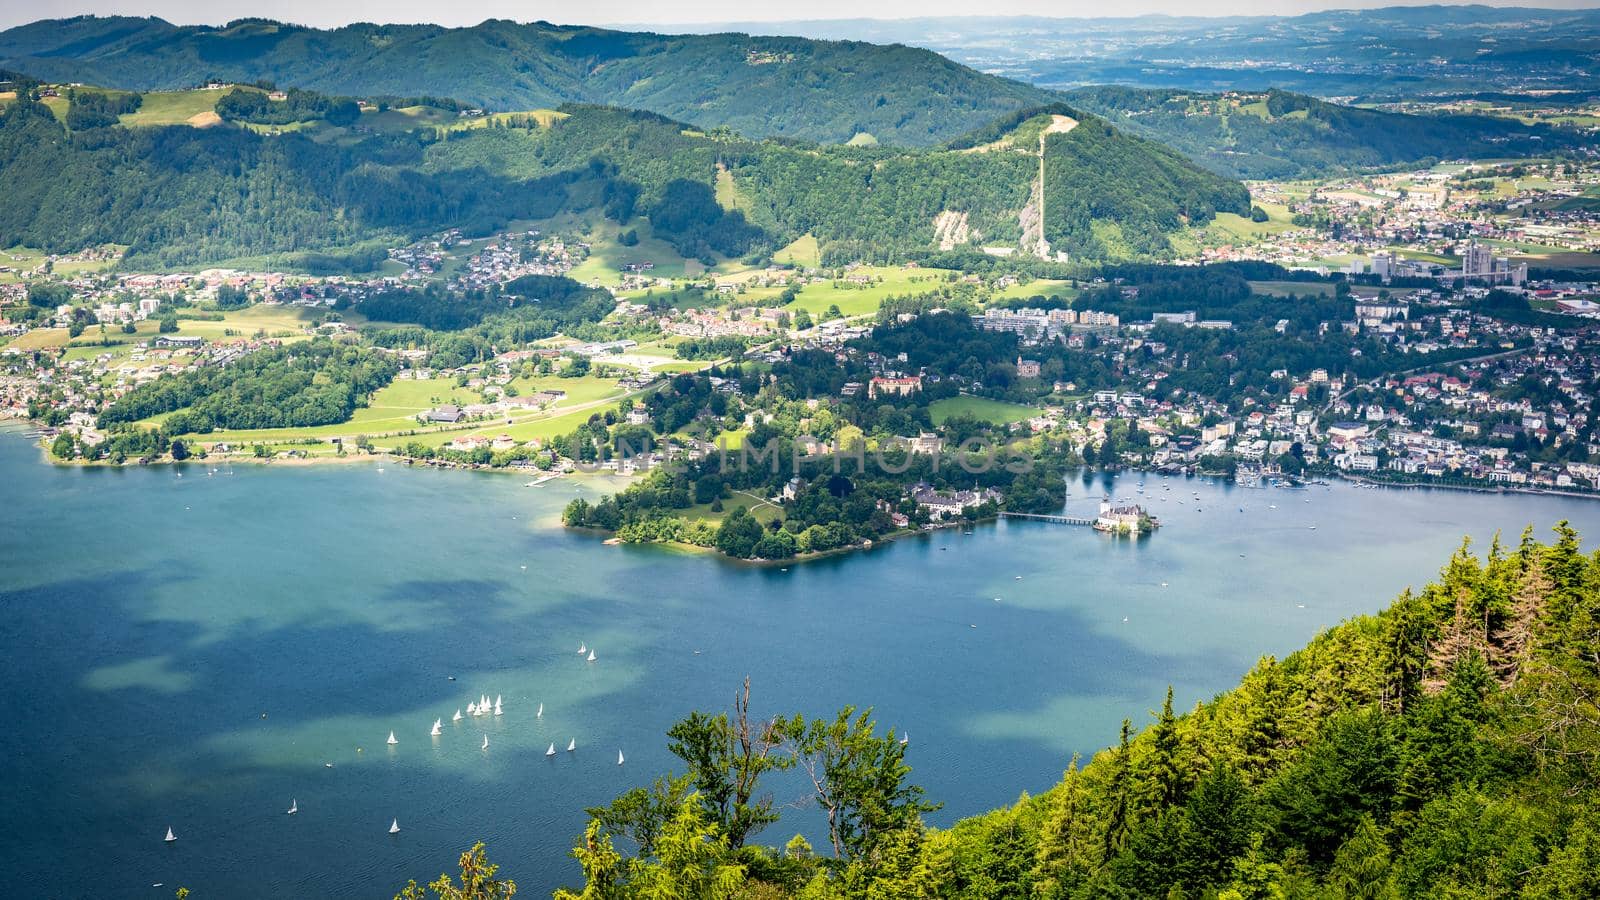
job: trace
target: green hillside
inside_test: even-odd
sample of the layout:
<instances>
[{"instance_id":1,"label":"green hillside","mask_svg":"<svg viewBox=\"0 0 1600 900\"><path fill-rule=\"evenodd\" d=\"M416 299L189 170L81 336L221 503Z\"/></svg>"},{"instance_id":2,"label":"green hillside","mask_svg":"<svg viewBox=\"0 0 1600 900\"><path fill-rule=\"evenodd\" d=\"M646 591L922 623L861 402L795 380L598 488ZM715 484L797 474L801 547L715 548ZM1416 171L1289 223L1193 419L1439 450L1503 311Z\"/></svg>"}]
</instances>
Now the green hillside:
<instances>
[{"instance_id":1,"label":"green hillside","mask_svg":"<svg viewBox=\"0 0 1600 900\"><path fill-rule=\"evenodd\" d=\"M1069 91L1070 102L1110 120L1115 126L1169 145L1209 169L1235 177L1254 179L1306 178L1360 169L1394 167L1446 159L1542 155L1585 146L1590 139L1579 131L1476 115L1411 115L1337 105L1302 95L1276 90L1253 94L1204 94L1178 90L1098 86Z\"/></svg>"},{"instance_id":2,"label":"green hillside","mask_svg":"<svg viewBox=\"0 0 1600 900\"><path fill-rule=\"evenodd\" d=\"M938 805L912 782L915 748L878 729L869 711L773 718L747 686L730 713L692 713L668 734L682 774L647 783L590 812L590 826L576 841L571 878L584 892L557 891L557 898L937 898L941 900L1153 898L1350 900L1354 898L1530 898L1570 900L1600 896L1600 559L1582 553L1577 536L1562 522L1551 545L1540 545L1527 533L1514 549L1495 543L1481 561L1462 548L1432 585L1402 595L1387 610L1333 627L1285 659L1263 658L1234 689L1179 715L1168 701L1141 732L1125 722L1120 742L1081 766L1075 758L1050 791L942 830L926 826L922 815ZM768 787L784 769L809 798L777 808ZM774 847L793 826L827 837L816 848L799 836ZM484 875L481 845L463 857L464 867ZM477 897L506 897L504 885L479 881ZM504 874L514 879L519 860L501 858Z\"/></svg>"},{"instance_id":3,"label":"green hillside","mask_svg":"<svg viewBox=\"0 0 1600 900\"><path fill-rule=\"evenodd\" d=\"M579 101L649 110L704 127L727 126L745 134L841 143L866 133L883 143L931 146L1013 110L1050 101L1050 92L973 71L928 51L906 47L732 34L697 36L619 32L593 28L490 20L469 28L358 24L328 31L253 19L220 26L176 26L156 18L82 17L37 22L0 32L0 65L48 79L144 90L185 88L216 80L252 83L260 79L335 95L450 96L490 110L535 109Z\"/></svg>"},{"instance_id":4,"label":"green hillside","mask_svg":"<svg viewBox=\"0 0 1600 900\"><path fill-rule=\"evenodd\" d=\"M1077 261L1165 256L1168 234L1220 211L1244 213L1249 199L1242 185L1198 169L1162 147L1117 132L1093 117L1068 118L1062 106L1008 120L989 146L966 151L799 145L699 131L657 115L598 107L568 106L563 114L511 114L466 127L453 118L411 129L366 127L386 114L357 114L346 104L291 93L284 109L250 100L215 108L280 124L224 119L207 128L101 126L113 116L70 131L44 105L18 100L0 114L0 179L17 186L0 210L0 245L22 244L55 251L108 243L127 245L129 266L177 266L264 255L282 266L356 268L375 263L395 240L455 227L482 234L513 220L541 220L566 212L627 223L641 216L682 256L701 259L770 254L810 234L824 263L896 261L937 250L997 246L1015 252L1039 252L1039 237ZM357 118L346 125L294 118L293 110L327 109ZM718 191L739 199L733 210L718 202ZM139 95L126 95L120 106L143 108Z\"/></svg>"}]
</instances>

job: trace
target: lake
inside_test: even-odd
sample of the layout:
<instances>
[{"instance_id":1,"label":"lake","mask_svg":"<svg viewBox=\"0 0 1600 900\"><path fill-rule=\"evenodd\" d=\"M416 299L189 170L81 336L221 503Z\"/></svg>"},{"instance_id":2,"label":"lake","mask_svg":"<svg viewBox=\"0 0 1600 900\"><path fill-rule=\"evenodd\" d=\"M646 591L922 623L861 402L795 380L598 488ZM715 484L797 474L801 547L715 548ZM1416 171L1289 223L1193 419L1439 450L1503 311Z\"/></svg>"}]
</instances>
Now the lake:
<instances>
[{"instance_id":1,"label":"lake","mask_svg":"<svg viewBox=\"0 0 1600 900\"><path fill-rule=\"evenodd\" d=\"M433 879L476 839L531 898L580 878L567 850L586 822L583 810L673 768L663 732L692 709L725 710L747 674L755 713L830 715L845 703L874 707L880 723L910 732L913 776L945 808L930 818L941 825L1050 787L1073 756L1111 744L1125 715L1144 725L1171 683L1181 708L1228 688L1263 654L1284 654L1349 615L1371 612L1435 574L1466 533L1483 547L1498 528L1513 543L1523 527L1570 519L1587 535L1600 534L1600 502L1550 497L1356 489L1345 484L1284 491L1124 474L1108 492L1146 501L1165 524L1153 537L1135 542L1050 523L1006 522L903 539L863 552L777 569L654 547L615 547L559 527L559 511L574 496L596 497L604 485L563 479L532 489L513 476L373 466L84 469L51 467L18 431L0 432L0 711L5 807L0 862L18 896L170 897L180 883L208 897L391 896L408 878ZM760 839L779 845L798 830L822 845L821 814L800 802ZM1091 512L1108 487L1071 477L1068 511ZM450 722L452 714L483 694L504 699L504 716ZM797 780L771 782L780 804L805 796Z\"/></svg>"}]
</instances>

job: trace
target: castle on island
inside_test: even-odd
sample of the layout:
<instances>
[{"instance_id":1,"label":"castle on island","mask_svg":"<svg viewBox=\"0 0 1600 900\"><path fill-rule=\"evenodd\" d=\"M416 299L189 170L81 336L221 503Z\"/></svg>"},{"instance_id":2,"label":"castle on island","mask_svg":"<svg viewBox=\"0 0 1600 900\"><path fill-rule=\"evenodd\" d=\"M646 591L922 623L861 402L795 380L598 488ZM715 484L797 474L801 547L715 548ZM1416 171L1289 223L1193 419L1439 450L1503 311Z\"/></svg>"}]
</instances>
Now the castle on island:
<instances>
[{"instance_id":1,"label":"castle on island","mask_svg":"<svg viewBox=\"0 0 1600 900\"><path fill-rule=\"evenodd\" d=\"M1115 505L1108 499L1100 504L1098 516L1093 523L1094 530L1114 534L1139 535L1152 532L1159 526L1159 522L1139 505Z\"/></svg>"}]
</instances>

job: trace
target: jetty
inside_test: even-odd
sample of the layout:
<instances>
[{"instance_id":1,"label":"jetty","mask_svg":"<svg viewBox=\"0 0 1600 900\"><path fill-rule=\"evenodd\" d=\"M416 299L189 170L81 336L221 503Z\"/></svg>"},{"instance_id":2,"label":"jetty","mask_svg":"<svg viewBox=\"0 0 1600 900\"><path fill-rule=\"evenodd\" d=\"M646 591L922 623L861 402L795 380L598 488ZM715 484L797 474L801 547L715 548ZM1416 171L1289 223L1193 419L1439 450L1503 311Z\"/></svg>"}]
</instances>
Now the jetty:
<instances>
[{"instance_id":1,"label":"jetty","mask_svg":"<svg viewBox=\"0 0 1600 900\"><path fill-rule=\"evenodd\" d=\"M1066 525L1093 527L1096 521L1094 518L1049 514L1002 511L998 514L1002 518L1011 518L1044 521Z\"/></svg>"},{"instance_id":2,"label":"jetty","mask_svg":"<svg viewBox=\"0 0 1600 900\"><path fill-rule=\"evenodd\" d=\"M1109 499L1102 502L1097 517L1086 517L1055 514L1001 511L999 517L1034 520L1074 526L1091 527L1098 531L1109 533L1136 535L1147 534L1159 527L1159 521L1139 505L1115 505Z\"/></svg>"}]
</instances>

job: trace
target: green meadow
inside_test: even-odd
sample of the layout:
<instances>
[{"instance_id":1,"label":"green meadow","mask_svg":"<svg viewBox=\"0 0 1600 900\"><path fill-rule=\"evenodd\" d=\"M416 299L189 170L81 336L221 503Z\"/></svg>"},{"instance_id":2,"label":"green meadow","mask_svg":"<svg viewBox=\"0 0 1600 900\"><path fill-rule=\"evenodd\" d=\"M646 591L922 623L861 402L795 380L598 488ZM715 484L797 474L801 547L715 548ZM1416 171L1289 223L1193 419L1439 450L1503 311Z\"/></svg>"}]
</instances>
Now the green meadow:
<instances>
[{"instance_id":1,"label":"green meadow","mask_svg":"<svg viewBox=\"0 0 1600 900\"><path fill-rule=\"evenodd\" d=\"M929 405L929 412L934 423L941 426L948 418L959 416L972 416L987 422L999 425L1008 424L1030 418L1038 414L1038 410L1032 407L979 397L963 395L936 400Z\"/></svg>"}]
</instances>

